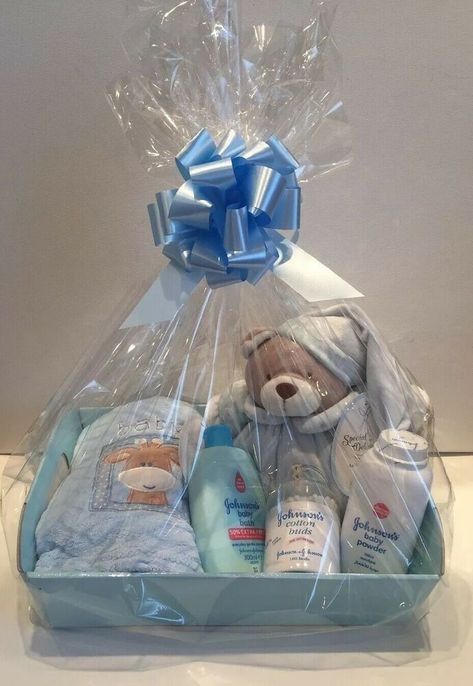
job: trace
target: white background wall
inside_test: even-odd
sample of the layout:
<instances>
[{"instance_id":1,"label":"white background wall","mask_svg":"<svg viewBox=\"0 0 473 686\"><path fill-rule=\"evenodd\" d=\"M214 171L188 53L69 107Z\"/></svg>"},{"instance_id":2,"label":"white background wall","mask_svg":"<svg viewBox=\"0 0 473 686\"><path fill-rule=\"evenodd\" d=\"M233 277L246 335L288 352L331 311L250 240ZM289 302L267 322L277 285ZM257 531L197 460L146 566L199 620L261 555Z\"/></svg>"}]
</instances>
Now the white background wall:
<instances>
[{"instance_id":1,"label":"white background wall","mask_svg":"<svg viewBox=\"0 0 473 686\"><path fill-rule=\"evenodd\" d=\"M445 451L473 451L473 259L473 3L469 0L342 0L336 24L336 35L345 63L345 100L354 131L355 160L351 167L315 182L304 200L305 216L317 218L314 227L306 223L300 244L367 295L363 304L403 360L430 391L437 412L437 443ZM119 43L126 15L125 0L0 0L0 188L1 200L0 311L1 315L0 408L0 451L11 450L58 385L102 331L109 315L140 278L150 276L159 261L150 243L145 207L155 188L128 148L103 96L104 85L122 70L126 62ZM269 7L275 0L260 0Z\"/></svg>"}]
</instances>

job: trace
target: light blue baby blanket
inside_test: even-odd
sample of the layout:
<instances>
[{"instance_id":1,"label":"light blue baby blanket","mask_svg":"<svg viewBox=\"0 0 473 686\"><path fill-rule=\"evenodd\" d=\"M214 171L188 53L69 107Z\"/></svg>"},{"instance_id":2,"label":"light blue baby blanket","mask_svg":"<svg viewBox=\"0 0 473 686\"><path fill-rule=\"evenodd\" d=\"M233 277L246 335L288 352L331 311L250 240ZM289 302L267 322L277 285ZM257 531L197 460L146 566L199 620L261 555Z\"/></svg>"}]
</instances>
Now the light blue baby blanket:
<instances>
[{"instance_id":1,"label":"light blue baby blanket","mask_svg":"<svg viewBox=\"0 0 473 686\"><path fill-rule=\"evenodd\" d=\"M55 572L129 572L194 573L202 570L184 494L184 483L178 450L181 432L189 421L198 421L199 415L189 404L159 397L128 403L104 414L83 430L76 445L70 473L56 492L38 524L36 538L38 558L36 571L44 573ZM156 488L162 493L150 494ZM158 475L156 487L153 475ZM132 455L133 463L126 462Z\"/></svg>"}]
</instances>

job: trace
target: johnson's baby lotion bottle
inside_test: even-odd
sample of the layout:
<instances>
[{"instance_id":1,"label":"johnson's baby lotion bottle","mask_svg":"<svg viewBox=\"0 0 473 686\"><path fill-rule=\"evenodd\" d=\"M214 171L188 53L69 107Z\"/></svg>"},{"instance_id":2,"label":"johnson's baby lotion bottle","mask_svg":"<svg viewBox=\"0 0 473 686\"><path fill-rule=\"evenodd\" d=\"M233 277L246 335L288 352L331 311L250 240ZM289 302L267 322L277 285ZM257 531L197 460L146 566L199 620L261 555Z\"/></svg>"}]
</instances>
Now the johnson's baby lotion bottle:
<instances>
[{"instance_id":1,"label":"johnson's baby lotion bottle","mask_svg":"<svg viewBox=\"0 0 473 686\"><path fill-rule=\"evenodd\" d=\"M378 573L393 574L406 573L417 541L419 531L429 499L432 480L432 471L429 463L427 442L419 436L406 431L384 430L373 447L364 454L356 470L342 527L341 543L342 571L352 573Z\"/></svg>"},{"instance_id":2,"label":"johnson's baby lotion bottle","mask_svg":"<svg viewBox=\"0 0 473 686\"><path fill-rule=\"evenodd\" d=\"M252 458L244 450L233 447L230 429L225 425L215 425L207 428L204 433L205 448L201 450L193 467L188 486L191 521L195 534L203 569L208 573L257 573L261 571L264 552L265 532L265 499L258 471Z\"/></svg>"}]
</instances>

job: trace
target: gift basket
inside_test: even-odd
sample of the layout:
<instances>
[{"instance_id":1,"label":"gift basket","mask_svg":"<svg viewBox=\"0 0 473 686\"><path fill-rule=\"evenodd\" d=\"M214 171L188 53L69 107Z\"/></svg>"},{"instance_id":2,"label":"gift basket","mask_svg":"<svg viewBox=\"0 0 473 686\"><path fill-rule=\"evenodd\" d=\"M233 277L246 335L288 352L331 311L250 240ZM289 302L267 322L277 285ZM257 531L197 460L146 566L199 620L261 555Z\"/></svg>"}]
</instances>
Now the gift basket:
<instances>
[{"instance_id":1,"label":"gift basket","mask_svg":"<svg viewBox=\"0 0 473 686\"><path fill-rule=\"evenodd\" d=\"M139 19L125 38L131 67L106 93L125 135L156 180L157 194L149 207L150 247L166 259L157 277L111 325L107 336L55 395L12 458L3 481L3 514L9 549L40 622L52 627L151 625L339 626L372 625L424 611L424 603L444 574L451 499L447 478L433 442L433 415L429 397L393 354L363 310L350 299L359 294L295 244L299 234L313 230L318 220L304 215L303 197L317 182L304 183L350 161L350 133L339 92L340 62L330 33L334 2L302 2L287 15L287 3L275 3L271 17L259 18L258 8L236 0L154 0L140 7ZM446 487L448 497L436 502L434 487Z\"/></svg>"}]
</instances>

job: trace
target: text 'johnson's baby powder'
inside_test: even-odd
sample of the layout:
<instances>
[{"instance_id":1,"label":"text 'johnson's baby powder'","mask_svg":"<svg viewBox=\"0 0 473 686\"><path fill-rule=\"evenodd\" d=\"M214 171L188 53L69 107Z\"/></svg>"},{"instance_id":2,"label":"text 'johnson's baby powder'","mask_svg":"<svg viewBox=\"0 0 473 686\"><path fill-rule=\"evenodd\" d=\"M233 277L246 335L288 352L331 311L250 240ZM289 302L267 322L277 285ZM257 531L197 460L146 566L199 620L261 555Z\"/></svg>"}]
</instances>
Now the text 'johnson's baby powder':
<instances>
[{"instance_id":1,"label":"text 'johnson's baby powder'","mask_svg":"<svg viewBox=\"0 0 473 686\"><path fill-rule=\"evenodd\" d=\"M428 443L421 437L409 432L390 429L383 431L373 447L365 453L355 473L343 522L341 547L343 572L399 574L406 573L418 538L419 531L430 496L432 472L428 457Z\"/></svg>"}]
</instances>

